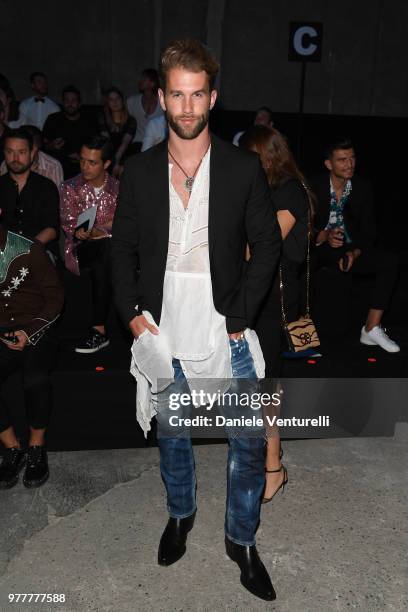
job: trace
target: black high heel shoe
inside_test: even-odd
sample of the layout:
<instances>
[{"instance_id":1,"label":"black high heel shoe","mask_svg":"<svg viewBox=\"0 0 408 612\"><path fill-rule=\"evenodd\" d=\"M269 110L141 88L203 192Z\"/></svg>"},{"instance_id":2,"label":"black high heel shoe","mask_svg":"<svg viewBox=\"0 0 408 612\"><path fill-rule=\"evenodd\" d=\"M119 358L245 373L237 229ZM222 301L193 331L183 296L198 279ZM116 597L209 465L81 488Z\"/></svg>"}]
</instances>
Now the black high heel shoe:
<instances>
[{"instance_id":1,"label":"black high heel shoe","mask_svg":"<svg viewBox=\"0 0 408 612\"><path fill-rule=\"evenodd\" d=\"M280 489L282 489L282 494L284 491L284 489L288 481L288 473L286 468L282 463L281 466L277 469L273 470L269 470L265 469L266 474L271 473L276 473L282 471L283 471L283 479L281 484L276 490L271 497L263 497L262 501L262 505L263 504L270 502Z\"/></svg>"}]
</instances>

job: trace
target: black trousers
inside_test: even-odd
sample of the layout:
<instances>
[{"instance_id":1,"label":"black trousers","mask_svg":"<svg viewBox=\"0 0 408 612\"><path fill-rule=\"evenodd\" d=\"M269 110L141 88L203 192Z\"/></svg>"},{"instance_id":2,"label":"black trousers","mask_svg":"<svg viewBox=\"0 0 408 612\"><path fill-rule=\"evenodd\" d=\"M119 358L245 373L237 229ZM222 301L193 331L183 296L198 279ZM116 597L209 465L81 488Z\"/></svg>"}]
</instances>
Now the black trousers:
<instances>
[{"instance_id":1,"label":"black trousers","mask_svg":"<svg viewBox=\"0 0 408 612\"><path fill-rule=\"evenodd\" d=\"M85 241L78 246L78 259L81 272L86 269L90 272L92 288L93 326L105 325L108 315L111 299L110 263L109 262L110 256L111 240L107 238L91 241Z\"/></svg>"},{"instance_id":2,"label":"black trousers","mask_svg":"<svg viewBox=\"0 0 408 612\"><path fill-rule=\"evenodd\" d=\"M259 339L265 362L265 378L278 378L281 374L283 362L282 351L287 350L288 348L283 328L282 319L279 282L279 276L277 274L270 292L258 317L255 329ZM288 322L296 320L299 315L300 294L299 275L299 265L293 262L282 262L283 292L285 313Z\"/></svg>"},{"instance_id":3,"label":"black trousers","mask_svg":"<svg viewBox=\"0 0 408 612\"><path fill-rule=\"evenodd\" d=\"M23 351L16 351L9 348L0 340L0 389L6 379L17 370L21 370L22 374L26 413L28 424L35 429L42 429L47 427L52 409L52 390L50 378L50 372L54 364L57 350L57 342L54 338L44 335L35 346L27 345ZM0 433L12 425L7 407L0 395Z\"/></svg>"},{"instance_id":4,"label":"black trousers","mask_svg":"<svg viewBox=\"0 0 408 612\"><path fill-rule=\"evenodd\" d=\"M315 269L325 266L338 270L339 274L347 274L352 276L368 276L373 278L374 283L370 300L370 308L381 310L386 310L389 305L396 282L398 273L398 259L396 254L372 247L364 249L361 254L355 261L352 267L348 273L343 273L339 268L339 261L348 249L348 247L332 248L329 244L325 243L315 249L314 258L314 265Z\"/></svg>"}]
</instances>

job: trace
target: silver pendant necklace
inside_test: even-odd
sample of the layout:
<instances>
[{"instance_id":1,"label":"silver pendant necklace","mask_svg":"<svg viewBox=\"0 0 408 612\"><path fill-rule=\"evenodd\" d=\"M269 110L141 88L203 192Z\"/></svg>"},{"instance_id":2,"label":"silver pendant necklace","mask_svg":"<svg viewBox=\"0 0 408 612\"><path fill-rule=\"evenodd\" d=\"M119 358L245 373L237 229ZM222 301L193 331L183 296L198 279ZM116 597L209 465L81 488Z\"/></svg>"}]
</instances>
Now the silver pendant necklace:
<instances>
[{"instance_id":1,"label":"silver pendant necklace","mask_svg":"<svg viewBox=\"0 0 408 612\"><path fill-rule=\"evenodd\" d=\"M188 175L183 168L175 158L169 148L168 151L169 155L183 173L186 178L184 182L184 188L191 194L193 187L196 175L199 169L204 158L207 153L211 143L210 142L196 169L193 175L191 176Z\"/></svg>"}]
</instances>

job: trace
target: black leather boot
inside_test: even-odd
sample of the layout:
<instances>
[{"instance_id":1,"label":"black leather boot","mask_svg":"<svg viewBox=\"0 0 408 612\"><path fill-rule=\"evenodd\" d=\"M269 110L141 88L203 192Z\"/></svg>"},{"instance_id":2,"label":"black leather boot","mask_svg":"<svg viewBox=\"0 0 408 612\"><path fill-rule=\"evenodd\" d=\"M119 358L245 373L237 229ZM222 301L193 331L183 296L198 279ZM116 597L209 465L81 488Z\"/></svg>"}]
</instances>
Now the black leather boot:
<instances>
[{"instance_id":1,"label":"black leather boot","mask_svg":"<svg viewBox=\"0 0 408 612\"><path fill-rule=\"evenodd\" d=\"M168 566L179 560L184 554L186 550L187 533L193 528L196 512L186 518L178 519L170 517L161 538L158 553L158 564L164 566Z\"/></svg>"},{"instance_id":2,"label":"black leather boot","mask_svg":"<svg viewBox=\"0 0 408 612\"><path fill-rule=\"evenodd\" d=\"M25 452L14 446L13 448L9 448L4 451L3 460L0 466L0 489L12 488L18 481L20 471L24 465L26 460Z\"/></svg>"},{"instance_id":3,"label":"black leather boot","mask_svg":"<svg viewBox=\"0 0 408 612\"><path fill-rule=\"evenodd\" d=\"M32 446L28 448L27 457L27 464L23 478L23 484L28 488L40 487L49 477L49 473L47 457L47 453L44 446Z\"/></svg>"},{"instance_id":4,"label":"black leather boot","mask_svg":"<svg viewBox=\"0 0 408 612\"><path fill-rule=\"evenodd\" d=\"M240 568L241 572L241 584L254 595L264 600L271 601L276 599L276 595L268 573L265 567L260 559L255 545L251 546L238 545L225 537L226 552L230 559L236 562Z\"/></svg>"}]
</instances>

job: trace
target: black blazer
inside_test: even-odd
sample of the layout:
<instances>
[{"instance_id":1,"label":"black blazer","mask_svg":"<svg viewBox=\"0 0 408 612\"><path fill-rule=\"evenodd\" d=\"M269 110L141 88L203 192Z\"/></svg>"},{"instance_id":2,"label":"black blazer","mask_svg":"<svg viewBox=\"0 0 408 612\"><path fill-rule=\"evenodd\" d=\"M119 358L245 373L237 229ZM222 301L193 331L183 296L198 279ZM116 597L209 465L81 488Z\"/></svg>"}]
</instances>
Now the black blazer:
<instances>
[{"instance_id":1,"label":"black blazer","mask_svg":"<svg viewBox=\"0 0 408 612\"><path fill-rule=\"evenodd\" d=\"M256 155L246 152L211 135L209 214L209 253L214 305L217 310L227 318L227 331L231 333L253 326L260 306L269 289L279 257L281 245L281 235L265 174ZM157 324L160 320L163 294L163 284L167 259L169 228L169 185L167 140L154 147L128 159L121 180L119 197L112 230L112 273L115 301L123 321L127 324L144 309L150 311ZM245 252L247 241L251 251L251 261L245 265Z\"/></svg>"},{"instance_id":2,"label":"black blazer","mask_svg":"<svg viewBox=\"0 0 408 612\"><path fill-rule=\"evenodd\" d=\"M376 237L376 227L374 211L373 193L370 181L358 176L353 176L351 180L352 185L352 189L344 208L344 220L346 228L351 237L352 243L350 247L363 249L373 245ZM328 223L330 210L330 181L329 174L325 173L311 181L311 186L317 198L314 220L314 228L317 233L324 229Z\"/></svg>"}]
</instances>

